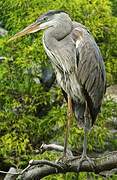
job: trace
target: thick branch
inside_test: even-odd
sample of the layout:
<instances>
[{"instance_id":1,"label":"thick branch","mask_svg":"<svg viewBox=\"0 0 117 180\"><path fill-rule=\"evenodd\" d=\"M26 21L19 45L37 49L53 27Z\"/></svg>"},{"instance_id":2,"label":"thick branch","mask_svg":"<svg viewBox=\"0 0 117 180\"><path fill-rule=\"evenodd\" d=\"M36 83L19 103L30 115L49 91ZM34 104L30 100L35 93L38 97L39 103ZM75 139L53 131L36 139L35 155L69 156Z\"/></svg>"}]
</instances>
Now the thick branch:
<instances>
[{"instance_id":1,"label":"thick branch","mask_svg":"<svg viewBox=\"0 0 117 180\"><path fill-rule=\"evenodd\" d=\"M32 160L30 161L28 166L23 170L18 171L13 169L10 169L5 178L10 180L15 180L17 176L19 180L23 180L40 179L46 176L57 173L62 173L73 172L77 173L82 172L95 172L93 173L104 175L102 176L112 175L112 173L117 173L117 151L112 152L107 154L104 154L97 158L92 158L90 159L94 162L95 166L92 170L92 168L91 164L88 163L90 162L84 161L82 164L79 170L78 169L79 161L79 157L75 157L73 156L71 151L69 150L67 150L67 155L69 159L64 162L54 162L46 160ZM50 145L43 144L41 147L39 152L43 152L47 150L54 150L62 152L64 149L62 146L53 144L48 144ZM0 171L0 173L4 173L6 172Z\"/></svg>"},{"instance_id":2,"label":"thick branch","mask_svg":"<svg viewBox=\"0 0 117 180\"><path fill-rule=\"evenodd\" d=\"M33 165L34 162L34 166L33 166L27 171L23 173L23 174L19 176L19 179L28 180L30 180L34 178L38 178L40 179L46 176L57 173L61 173L74 172L78 173L78 167L79 159L77 158L72 159L68 161L65 163L55 163L47 161L31 161ZM83 162L80 168L79 172L95 172L97 174L104 171L109 171L115 168L117 168L117 151L113 152L98 158L92 159L94 161L95 165L94 169L92 169L91 165L86 161ZM44 166L40 166L38 167L37 165L35 166L35 162L36 162L36 164L40 164L43 165L44 163ZM46 164L48 165L45 165Z\"/></svg>"}]
</instances>

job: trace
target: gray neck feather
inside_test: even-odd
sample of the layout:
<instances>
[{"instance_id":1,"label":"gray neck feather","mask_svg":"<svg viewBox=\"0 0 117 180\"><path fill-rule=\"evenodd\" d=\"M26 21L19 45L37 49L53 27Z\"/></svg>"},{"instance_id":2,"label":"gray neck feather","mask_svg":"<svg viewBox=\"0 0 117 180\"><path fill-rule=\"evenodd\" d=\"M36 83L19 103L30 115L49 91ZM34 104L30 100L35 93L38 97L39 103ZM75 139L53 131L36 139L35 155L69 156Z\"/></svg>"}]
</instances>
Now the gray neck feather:
<instances>
[{"instance_id":1,"label":"gray neck feather","mask_svg":"<svg viewBox=\"0 0 117 180\"><path fill-rule=\"evenodd\" d=\"M52 49L57 47L55 46L57 46L59 41L63 39L68 35L71 33L72 29L72 22L68 15L67 16L63 17L65 16L62 17L62 16L57 19L56 20L55 25L45 30L44 35L44 39L45 45L46 45L48 49Z\"/></svg>"}]
</instances>

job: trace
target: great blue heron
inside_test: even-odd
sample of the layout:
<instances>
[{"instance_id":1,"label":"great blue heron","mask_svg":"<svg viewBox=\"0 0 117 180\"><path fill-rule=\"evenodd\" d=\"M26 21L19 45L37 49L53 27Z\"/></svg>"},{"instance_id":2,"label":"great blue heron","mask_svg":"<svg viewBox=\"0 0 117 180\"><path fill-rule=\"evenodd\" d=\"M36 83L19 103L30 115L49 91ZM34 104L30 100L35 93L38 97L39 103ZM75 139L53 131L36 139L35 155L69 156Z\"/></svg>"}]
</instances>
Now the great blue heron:
<instances>
[{"instance_id":1,"label":"great blue heron","mask_svg":"<svg viewBox=\"0 0 117 180\"><path fill-rule=\"evenodd\" d=\"M25 35L36 32L43 29L44 30L43 41L43 45L46 52L51 61L53 67L55 72L58 83L61 87L68 102L68 119L66 136L65 141L65 145L64 154L65 156L66 151L68 135L68 131L72 112L73 111L77 120L79 126L84 128L84 140L83 151L81 161L88 156L86 154L87 143L86 136L87 132L93 125L95 121L100 110L101 105L102 101L105 91L105 70L103 60L99 49L95 41L88 30L82 24L72 21L70 17L66 12L58 10L53 10L46 13L39 17L36 21L14 36L10 39L12 40Z\"/></svg>"}]
</instances>

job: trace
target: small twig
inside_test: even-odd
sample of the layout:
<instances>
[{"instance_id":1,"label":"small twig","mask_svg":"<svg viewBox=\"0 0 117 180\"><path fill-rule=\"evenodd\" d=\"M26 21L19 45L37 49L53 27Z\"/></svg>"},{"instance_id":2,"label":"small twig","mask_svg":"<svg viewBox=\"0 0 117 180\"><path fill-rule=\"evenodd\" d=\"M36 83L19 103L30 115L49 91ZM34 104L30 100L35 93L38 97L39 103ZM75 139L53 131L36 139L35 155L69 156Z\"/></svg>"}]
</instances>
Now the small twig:
<instances>
[{"instance_id":1,"label":"small twig","mask_svg":"<svg viewBox=\"0 0 117 180\"><path fill-rule=\"evenodd\" d=\"M15 173L3 171L0 170L0 173L3 174L8 174L15 175L19 175L21 173Z\"/></svg>"},{"instance_id":2,"label":"small twig","mask_svg":"<svg viewBox=\"0 0 117 180\"><path fill-rule=\"evenodd\" d=\"M29 164L26 168L21 171L20 175L21 175L28 170L30 170L28 169L32 166Z\"/></svg>"}]
</instances>

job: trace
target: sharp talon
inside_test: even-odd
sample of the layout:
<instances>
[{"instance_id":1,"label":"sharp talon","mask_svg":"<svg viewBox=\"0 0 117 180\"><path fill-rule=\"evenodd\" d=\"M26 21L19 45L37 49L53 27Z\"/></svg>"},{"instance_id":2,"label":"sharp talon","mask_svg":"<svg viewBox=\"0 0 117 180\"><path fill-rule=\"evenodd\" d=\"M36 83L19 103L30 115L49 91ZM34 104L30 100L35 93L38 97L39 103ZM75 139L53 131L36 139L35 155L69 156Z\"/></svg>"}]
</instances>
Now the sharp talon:
<instances>
[{"instance_id":1,"label":"sharp talon","mask_svg":"<svg viewBox=\"0 0 117 180\"><path fill-rule=\"evenodd\" d=\"M77 168L78 172L80 171L80 168L83 162L84 160L85 162L85 158L86 157L82 156L79 161L79 164Z\"/></svg>"},{"instance_id":2,"label":"sharp talon","mask_svg":"<svg viewBox=\"0 0 117 180\"><path fill-rule=\"evenodd\" d=\"M95 165L94 161L93 161L86 155L81 155L83 156L79 159L79 163L77 169L78 173L80 170L80 168L82 164L84 161L88 161L93 171L95 171Z\"/></svg>"},{"instance_id":3,"label":"sharp talon","mask_svg":"<svg viewBox=\"0 0 117 180\"><path fill-rule=\"evenodd\" d=\"M92 161L87 155L86 158L86 159L89 163L93 171L94 171L95 167L94 169L95 165L94 161Z\"/></svg>"},{"instance_id":4,"label":"sharp talon","mask_svg":"<svg viewBox=\"0 0 117 180\"><path fill-rule=\"evenodd\" d=\"M58 162L62 163L61 162L65 163L70 159L65 155L64 155L58 159Z\"/></svg>"}]
</instances>

